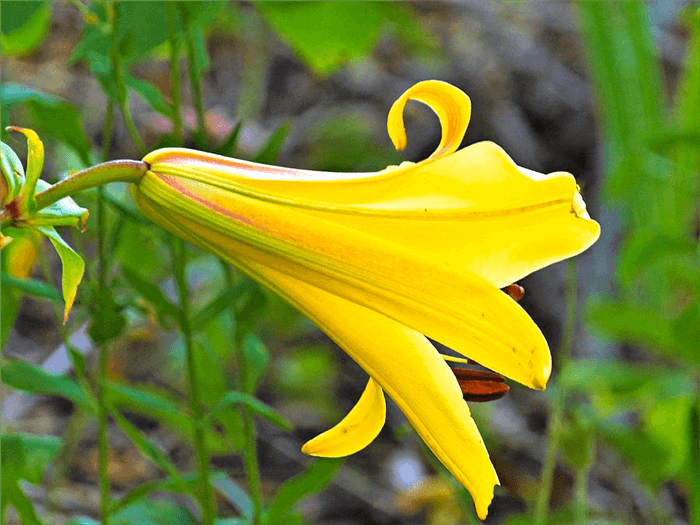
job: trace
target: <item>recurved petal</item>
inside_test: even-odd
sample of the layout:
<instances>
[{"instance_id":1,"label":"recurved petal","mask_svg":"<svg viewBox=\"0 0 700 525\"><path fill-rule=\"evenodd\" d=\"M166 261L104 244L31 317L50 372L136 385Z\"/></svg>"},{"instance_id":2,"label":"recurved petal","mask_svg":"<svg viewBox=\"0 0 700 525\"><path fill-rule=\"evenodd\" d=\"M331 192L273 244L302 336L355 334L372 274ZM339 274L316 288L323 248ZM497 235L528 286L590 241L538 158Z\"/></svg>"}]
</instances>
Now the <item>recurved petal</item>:
<instances>
[{"instance_id":1,"label":"recurved petal","mask_svg":"<svg viewBox=\"0 0 700 525\"><path fill-rule=\"evenodd\" d=\"M310 455L322 457L344 457L355 453L363 449L375 439L383 427L386 419L386 405L383 391L380 385L371 376L366 387L357 404L337 425L304 444L301 451Z\"/></svg>"},{"instance_id":2,"label":"recurved petal","mask_svg":"<svg viewBox=\"0 0 700 525\"><path fill-rule=\"evenodd\" d=\"M467 270L451 267L440 260L348 227L292 209L256 200L207 186L193 185L187 181L162 179L149 173L134 191L134 199L145 214L155 222L173 231L174 225L179 225L180 235L210 251L216 246L217 252L256 262L383 314L446 345L491 369L533 388L543 388L551 370L551 359L547 345L540 331L521 307L492 284Z\"/></svg>"},{"instance_id":3,"label":"recurved petal","mask_svg":"<svg viewBox=\"0 0 700 525\"><path fill-rule=\"evenodd\" d=\"M403 117L404 109L408 100L416 100L428 105L436 114L440 121L442 129L441 141L437 148L430 158L437 158L454 152L459 146L467 129L471 113L471 102L468 96L458 88L445 82L434 80L427 80L416 84L403 93L392 106L389 113L387 127L390 138L398 151L406 148L407 140Z\"/></svg>"}]
</instances>

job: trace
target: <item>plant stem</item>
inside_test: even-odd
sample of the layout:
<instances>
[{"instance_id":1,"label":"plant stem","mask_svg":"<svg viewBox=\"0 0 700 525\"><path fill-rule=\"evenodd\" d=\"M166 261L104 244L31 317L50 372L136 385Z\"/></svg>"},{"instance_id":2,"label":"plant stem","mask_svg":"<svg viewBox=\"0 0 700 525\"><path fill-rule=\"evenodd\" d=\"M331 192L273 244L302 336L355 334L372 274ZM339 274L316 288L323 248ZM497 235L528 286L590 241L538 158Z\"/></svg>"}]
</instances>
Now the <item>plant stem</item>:
<instances>
[{"instance_id":1,"label":"plant stem","mask_svg":"<svg viewBox=\"0 0 700 525\"><path fill-rule=\"evenodd\" d=\"M576 501L575 505L576 511L576 522L580 525L587 525L587 491L588 477L591 465L588 461L583 467L577 468L576 473L575 486L576 484ZM596 447L593 442L586 445L592 447Z\"/></svg>"},{"instance_id":2,"label":"plant stem","mask_svg":"<svg viewBox=\"0 0 700 525\"><path fill-rule=\"evenodd\" d=\"M251 525L258 525L262 506L261 479L257 454L255 423L252 413L244 404L241 409L243 430L245 441L243 452L243 458L249 486L249 490L252 506ZM235 377L235 385L238 391L254 394L252 391L248 392L246 386L248 382L248 369L244 347L243 335L236 329L236 310L234 301L232 301L230 307L233 329L234 352L235 366L237 373ZM220 262L225 274L228 288L233 289L233 277L229 265L221 258Z\"/></svg>"},{"instance_id":3,"label":"plant stem","mask_svg":"<svg viewBox=\"0 0 700 525\"><path fill-rule=\"evenodd\" d=\"M555 390L552 409L548 426L548 435L547 446L543 463L540 484L534 514L533 522L542 525L546 523L558 448L560 439L564 428L564 406L567 393L565 373L571 356L576 319L577 301L576 279L577 275L575 259L569 259L566 264L565 291L566 310L560 347L557 354L559 375L557 389Z\"/></svg>"},{"instance_id":4,"label":"plant stem","mask_svg":"<svg viewBox=\"0 0 700 525\"><path fill-rule=\"evenodd\" d=\"M184 240L171 238L171 246L173 269L177 286L181 310L180 327L184 342L186 358L187 377L190 408L193 419L193 431L199 474L200 496L203 512L203 525L213 525L216 517L216 512L214 496L209 476L209 462L205 439L202 402L199 389L191 327L189 319L189 288L186 273L186 246Z\"/></svg>"},{"instance_id":5,"label":"plant stem","mask_svg":"<svg viewBox=\"0 0 700 525\"><path fill-rule=\"evenodd\" d=\"M55 184L45 191L36 194L37 211L47 207L61 199L87 189L97 187L112 182L126 182L137 183L149 169L149 165L142 161L124 160L114 160L86 168Z\"/></svg>"},{"instance_id":6,"label":"plant stem","mask_svg":"<svg viewBox=\"0 0 700 525\"><path fill-rule=\"evenodd\" d=\"M121 52L119 46L119 42L116 38L116 28L118 17L118 11L115 6L108 7L109 11L111 47L110 57L112 74L117 98L117 102L123 117L127 130L138 150L140 155L145 155L145 146L137 130L128 106L128 93L124 79L124 74L121 61Z\"/></svg>"},{"instance_id":7,"label":"plant stem","mask_svg":"<svg viewBox=\"0 0 700 525\"><path fill-rule=\"evenodd\" d=\"M98 416L98 439L99 459L98 463L101 506L101 521L103 525L109 525L110 493L108 423L108 412L105 400L105 386L108 379L109 359L110 350L108 342L100 342L98 346L98 378L96 392L99 407ZM98 301L103 299L107 279L107 260L105 252L106 223L103 190L102 186L98 186L97 204L98 270L97 279L98 291ZM107 108L103 130L102 158L103 162L108 159L113 124L114 102L110 101Z\"/></svg>"},{"instance_id":8,"label":"plant stem","mask_svg":"<svg viewBox=\"0 0 700 525\"><path fill-rule=\"evenodd\" d=\"M175 6L173 2L168 2L166 7L167 11L167 20L170 49L170 76L174 134L180 144L182 143L183 132L181 110L180 87L179 48L175 23Z\"/></svg>"},{"instance_id":9,"label":"plant stem","mask_svg":"<svg viewBox=\"0 0 700 525\"><path fill-rule=\"evenodd\" d=\"M186 42L188 61L188 68L193 100L195 108L195 112L197 117L197 135L202 141L205 136L205 114L201 87L196 57L195 46L192 34L186 34Z\"/></svg>"}]
</instances>

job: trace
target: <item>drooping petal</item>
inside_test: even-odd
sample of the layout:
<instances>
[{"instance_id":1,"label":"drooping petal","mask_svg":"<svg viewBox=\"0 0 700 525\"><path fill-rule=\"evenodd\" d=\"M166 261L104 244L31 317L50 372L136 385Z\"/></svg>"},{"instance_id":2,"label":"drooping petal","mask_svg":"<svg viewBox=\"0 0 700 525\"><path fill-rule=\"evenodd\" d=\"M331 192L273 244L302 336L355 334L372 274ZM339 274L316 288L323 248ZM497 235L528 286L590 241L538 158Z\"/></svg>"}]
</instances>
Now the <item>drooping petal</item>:
<instances>
[{"instance_id":1,"label":"drooping petal","mask_svg":"<svg viewBox=\"0 0 700 525\"><path fill-rule=\"evenodd\" d=\"M366 387L357 404L337 425L304 444L301 451L310 455L322 457L344 457L355 453L363 449L375 439L383 427L386 419L386 405L383 391L381 387L374 379L370 377Z\"/></svg>"},{"instance_id":2,"label":"drooping petal","mask_svg":"<svg viewBox=\"0 0 700 525\"><path fill-rule=\"evenodd\" d=\"M238 261L238 265L243 267L252 277L268 286L299 309L333 339L379 383L400 408L426 444L455 477L469 490L480 518L485 519L498 479L485 446L452 372L442 357L424 336L381 315L264 266L246 261Z\"/></svg>"},{"instance_id":3,"label":"drooping petal","mask_svg":"<svg viewBox=\"0 0 700 525\"><path fill-rule=\"evenodd\" d=\"M551 370L551 359L547 344L538 328L520 306L492 284L467 270L458 270L430 256L329 220L196 183L157 176L149 172L134 191L134 199L145 214L157 223L171 230L177 224L184 238L210 251L215 246L222 253L258 263L381 313L470 357L487 367L530 387L543 389Z\"/></svg>"},{"instance_id":4,"label":"drooping petal","mask_svg":"<svg viewBox=\"0 0 700 525\"><path fill-rule=\"evenodd\" d=\"M421 437L440 460L471 493L479 516L485 518L498 479L487 452L455 377L445 360L422 334L374 311L349 301L252 260L242 258L228 246L209 242L208 237L194 237L190 225L163 208L135 192L134 197L143 213L167 226L173 233L228 261L281 296L300 310L343 348L384 390L396 402Z\"/></svg>"}]
</instances>

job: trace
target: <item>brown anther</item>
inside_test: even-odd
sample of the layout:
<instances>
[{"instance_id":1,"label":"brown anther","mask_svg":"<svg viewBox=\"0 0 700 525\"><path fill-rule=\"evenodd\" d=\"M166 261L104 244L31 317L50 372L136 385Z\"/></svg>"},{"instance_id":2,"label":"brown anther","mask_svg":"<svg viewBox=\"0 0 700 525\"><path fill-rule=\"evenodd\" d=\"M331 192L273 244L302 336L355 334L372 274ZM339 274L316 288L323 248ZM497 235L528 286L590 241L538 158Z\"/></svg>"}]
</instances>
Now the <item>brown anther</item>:
<instances>
[{"instance_id":1,"label":"brown anther","mask_svg":"<svg viewBox=\"0 0 700 525\"><path fill-rule=\"evenodd\" d=\"M6 208L10 213L13 218L17 220L21 217L21 211L19 207L19 203L17 198L10 202L6 205Z\"/></svg>"},{"instance_id":2,"label":"brown anther","mask_svg":"<svg viewBox=\"0 0 700 525\"><path fill-rule=\"evenodd\" d=\"M502 375L492 372L462 368L453 368L452 370L457 379L465 401L484 402L496 400L505 396L509 390L509 386L506 384L505 379Z\"/></svg>"},{"instance_id":3,"label":"brown anther","mask_svg":"<svg viewBox=\"0 0 700 525\"><path fill-rule=\"evenodd\" d=\"M524 288L516 284L511 284L501 289L501 290L511 297L515 302L519 301L524 296L525 292Z\"/></svg>"}]
</instances>

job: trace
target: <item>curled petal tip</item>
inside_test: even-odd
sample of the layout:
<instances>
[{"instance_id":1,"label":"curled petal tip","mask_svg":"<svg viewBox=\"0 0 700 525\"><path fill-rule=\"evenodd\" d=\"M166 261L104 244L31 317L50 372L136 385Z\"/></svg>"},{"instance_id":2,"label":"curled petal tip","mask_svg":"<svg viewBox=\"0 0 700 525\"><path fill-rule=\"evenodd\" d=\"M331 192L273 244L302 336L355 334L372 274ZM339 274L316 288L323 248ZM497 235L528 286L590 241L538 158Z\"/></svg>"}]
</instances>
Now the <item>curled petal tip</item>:
<instances>
[{"instance_id":1,"label":"curled petal tip","mask_svg":"<svg viewBox=\"0 0 700 525\"><path fill-rule=\"evenodd\" d=\"M396 149L400 151L406 148L407 140L403 117L404 109L408 100L416 100L429 106L439 118L442 128L442 134L441 141L431 158L437 158L454 152L459 147L466 131L471 116L471 102L468 96L458 88L442 81L428 80L416 84L410 88L392 105L388 117L387 127L389 135Z\"/></svg>"}]
</instances>

